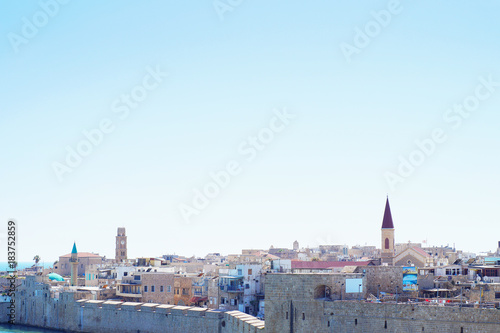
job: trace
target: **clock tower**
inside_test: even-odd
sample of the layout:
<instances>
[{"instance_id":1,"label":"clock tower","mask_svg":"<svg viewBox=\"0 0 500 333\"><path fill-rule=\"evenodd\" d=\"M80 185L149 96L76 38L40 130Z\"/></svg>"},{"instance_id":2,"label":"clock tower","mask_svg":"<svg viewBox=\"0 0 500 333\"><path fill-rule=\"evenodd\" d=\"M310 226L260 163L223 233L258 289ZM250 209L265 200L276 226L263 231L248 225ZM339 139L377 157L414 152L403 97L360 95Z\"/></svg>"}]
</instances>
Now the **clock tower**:
<instances>
[{"instance_id":1,"label":"clock tower","mask_svg":"<svg viewBox=\"0 0 500 333\"><path fill-rule=\"evenodd\" d=\"M116 262L122 262L127 259L127 238L125 228L121 227L122 228L118 228L117 232L116 241L116 249L115 258Z\"/></svg>"}]
</instances>

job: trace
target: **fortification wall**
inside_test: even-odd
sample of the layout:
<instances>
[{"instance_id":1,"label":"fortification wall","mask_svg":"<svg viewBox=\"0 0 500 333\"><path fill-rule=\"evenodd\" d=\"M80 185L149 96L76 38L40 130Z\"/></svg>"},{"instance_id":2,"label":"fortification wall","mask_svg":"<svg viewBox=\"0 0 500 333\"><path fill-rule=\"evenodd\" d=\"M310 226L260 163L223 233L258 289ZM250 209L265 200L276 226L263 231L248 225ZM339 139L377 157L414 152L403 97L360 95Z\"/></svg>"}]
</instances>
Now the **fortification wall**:
<instances>
[{"instance_id":1,"label":"fortification wall","mask_svg":"<svg viewBox=\"0 0 500 333\"><path fill-rule=\"evenodd\" d=\"M16 297L16 320L18 324L76 332L116 333L197 332L210 332L219 333L242 332L258 333L264 330L263 323L254 317L238 312L225 313L220 311L214 311L202 308L178 306L162 304L122 302L90 300L74 300L75 293L69 292L60 293L58 298L50 298L50 291L48 286L33 279L29 279L19 291ZM2 314L2 318L7 316Z\"/></svg>"},{"instance_id":2,"label":"fortification wall","mask_svg":"<svg viewBox=\"0 0 500 333\"><path fill-rule=\"evenodd\" d=\"M313 292L318 284L324 284L327 279L319 277L312 278L307 274L269 274L266 278L266 332L274 333L283 332L378 332L449 332L457 333L464 332L475 333L479 332L486 333L500 332L500 311L495 309L481 309L435 306L428 306L412 304L378 303L368 303L356 301L326 301L312 298Z\"/></svg>"},{"instance_id":3,"label":"fortification wall","mask_svg":"<svg viewBox=\"0 0 500 333\"><path fill-rule=\"evenodd\" d=\"M222 333L236 332L247 333L247 332L254 333L265 332L265 327L264 322L254 317L239 311L229 311L224 313L223 329Z\"/></svg>"}]
</instances>

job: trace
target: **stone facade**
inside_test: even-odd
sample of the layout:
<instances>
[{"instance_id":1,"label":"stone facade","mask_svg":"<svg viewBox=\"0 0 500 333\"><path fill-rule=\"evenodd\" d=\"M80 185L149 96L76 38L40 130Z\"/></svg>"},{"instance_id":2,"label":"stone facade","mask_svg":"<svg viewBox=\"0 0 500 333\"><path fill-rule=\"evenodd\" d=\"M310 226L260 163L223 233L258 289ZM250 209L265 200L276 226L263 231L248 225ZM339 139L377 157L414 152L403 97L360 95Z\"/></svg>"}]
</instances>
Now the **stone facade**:
<instances>
[{"instance_id":1,"label":"stone facade","mask_svg":"<svg viewBox=\"0 0 500 333\"><path fill-rule=\"evenodd\" d=\"M490 283L486 284L476 284L474 288L471 288L468 294L468 296L472 302L500 302L500 284L496 283Z\"/></svg>"},{"instance_id":2,"label":"stone facade","mask_svg":"<svg viewBox=\"0 0 500 333\"><path fill-rule=\"evenodd\" d=\"M174 274L162 273L141 273L142 291L142 302L150 303L169 304L174 304ZM148 287L146 292L144 287Z\"/></svg>"},{"instance_id":3,"label":"stone facade","mask_svg":"<svg viewBox=\"0 0 500 333\"><path fill-rule=\"evenodd\" d=\"M191 305L191 300L194 295L193 294L192 284L193 280L191 277L176 276L174 282L174 305Z\"/></svg>"},{"instance_id":4,"label":"stone facade","mask_svg":"<svg viewBox=\"0 0 500 333\"><path fill-rule=\"evenodd\" d=\"M420 248L414 247L409 247L400 252L394 259L394 266L406 266L425 267L432 264L432 260L431 256L426 253L425 251Z\"/></svg>"},{"instance_id":5,"label":"stone facade","mask_svg":"<svg viewBox=\"0 0 500 333\"><path fill-rule=\"evenodd\" d=\"M78 254L78 276L83 276L85 273L86 266L91 265L98 265L103 264L103 257L92 253L82 252ZM58 263L54 266L55 272L63 276L69 276L71 273L71 264L70 262L71 254L67 254L59 257Z\"/></svg>"},{"instance_id":6,"label":"stone facade","mask_svg":"<svg viewBox=\"0 0 500 333\"><path fill-rule=\"evenodd\" d=\"M99 280L98 276L99 272L96 266L94 265L88 265L86 266L85 275L85 286L88 287L98 287L99 285Z\"/></svg>"},{"instance_id":7,"label":"stone facade","mask_svg":"<svg viewBox=\"0 0 500 333\"><path fill-rule=\"evenodd\" d=\"M334 287L343 279L340 274L268 274L266 278L266 332L272 333L291 332L343 332L347 333L356 332L444 332L491 333L500 331L500 311L493 309L480 309L409 304L383 303L369 303L362 301L337 301L339 289ZM333 297L319 298L316 292L323 285L331 286ZM397 273L389 270L385 274L392 275ZM374 282L367 284L374 286Z\"/></svg>"},{"instance_id":8,"label":"stone facade","mask_svg":"<svg viewBox=\"0 0 500 333\"><path fill-rule=\"evenodd\" d=\"M360 273L366 275L366 282L367 294L377 295L378 292L383 292L392 294L397 292L401 293L403 289L403 271L402 267L386 266L365 266L363 267L358 267L354 272Z\"/></svg>"}]
</instances>

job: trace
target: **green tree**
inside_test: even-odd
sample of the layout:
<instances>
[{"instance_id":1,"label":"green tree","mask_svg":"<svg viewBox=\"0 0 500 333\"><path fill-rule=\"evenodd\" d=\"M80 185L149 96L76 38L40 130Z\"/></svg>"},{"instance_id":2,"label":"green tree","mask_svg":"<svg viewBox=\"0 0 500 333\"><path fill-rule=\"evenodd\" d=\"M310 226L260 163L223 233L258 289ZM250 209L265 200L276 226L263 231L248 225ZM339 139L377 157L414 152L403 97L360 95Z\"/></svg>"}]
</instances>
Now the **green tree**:
<instances>
[{"instance_id":1,"label":"green tree","mask_svg":"<svg viewBox=\"0 0 500 333\"><path fill-rule=\"evenodd\" d=\"M41 259L39 255L35 255L33 259L35 261L35 265L39 265L37 264L39 263Z\"/></svg>"}]
</instances>

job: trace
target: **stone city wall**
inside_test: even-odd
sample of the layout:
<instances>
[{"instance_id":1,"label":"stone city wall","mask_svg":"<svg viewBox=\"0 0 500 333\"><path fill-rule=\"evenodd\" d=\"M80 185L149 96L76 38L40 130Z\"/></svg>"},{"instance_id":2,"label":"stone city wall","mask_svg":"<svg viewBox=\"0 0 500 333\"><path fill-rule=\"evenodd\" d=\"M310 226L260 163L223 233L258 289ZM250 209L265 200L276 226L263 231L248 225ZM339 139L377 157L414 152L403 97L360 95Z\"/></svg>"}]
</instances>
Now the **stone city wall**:
<instances>
[{"instance_id":1,"label":"stone city wall","mask_svg":"<svg viewBox=\"0 0 500 333\"><path fill-rule=\"evenodd\" d=\"M489 333L500 332L500 311L496 309L481 309L394 303L369 303L362 301L348 300L340 301L335 294L328 300L314 298L314 291L318 286L329 283L334 291L339 274L332 274L330 278L325 274L268 274L266 278L266 332L274 333L287 332L375 332L463 332L474 333L478 332Z\"/></svg>"},{"instance_id":2,"label":"stone city wall","mask_svg":"<svg viewBox=\"0 0 500 333\"><path fill-rule=\"evenodd\" d=\"M233 332L248 332L252 333L263 332L263 322L251 316L237 312L227 313L200 308L150 303L140 303L94 300L75 300L76 293L70 292L60 292L58 298L51 297L49 285L37 281L35 277L28 279L18 291L16 298L16 322L23 325L77 332L115 333L198 332L228 333ZM8 319L5 307L1 307L2 313L0 321L5 323Z\"/></svg>"}]
</instances>

